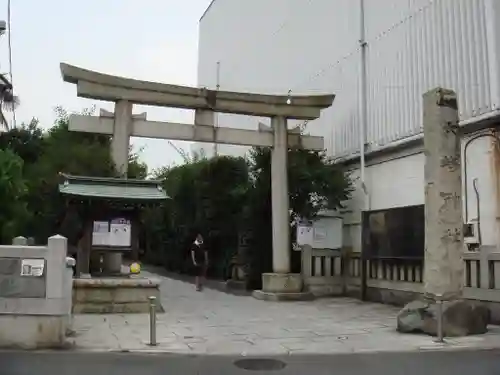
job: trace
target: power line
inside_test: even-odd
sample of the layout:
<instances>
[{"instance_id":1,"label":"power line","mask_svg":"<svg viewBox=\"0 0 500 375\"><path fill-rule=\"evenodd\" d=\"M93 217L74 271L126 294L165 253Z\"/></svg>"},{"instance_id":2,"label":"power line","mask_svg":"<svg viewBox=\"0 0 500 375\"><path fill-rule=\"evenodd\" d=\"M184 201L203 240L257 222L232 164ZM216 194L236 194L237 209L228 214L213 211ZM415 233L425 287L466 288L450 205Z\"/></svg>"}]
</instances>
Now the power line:
<instances>
[{"instance_id":1,"label":"power line","mask_svg":"<svg viewBox=\"0 0 500 375\"><path fill-rule=\"evenodd\" d=\"M290 24L291 18L289 14L285 16L285 17L276 29L270 35L266 36L261 40L260 45L267 45L273 42L276 37L284 30L285 30L286 26ZM237 61L233 62L229 62L230 66L228 67L230 74L237 72L242 65L248 61L247 59ZM307 6L311 6L313 4L313 0L307 0Z\"/></svg>"},{"instance_id":2,"label":"power line","mask_svg":"<svg viewBox=\"0 0 500 375\"><path fill-rule=\"evenodd\" d=\"M10 82L12 86L12 90L13 100L15 100L14 91L14 86L12 70L13 70L12 65L12 40L11 17L11 0L8 0L7 7L7 16L8 38L8 48L9 68ZM15 129L16 125L16 114L15 103L14 101L12 106L13 120L13 126Z\"/></svg>"},{"instance_id":3,"label":"power line","mask_svg":"<svg viewBox=\"0 0 500 375\"><path fill-rule=\"evenodd\" d=\"M216 66L216 91L219 91L220 87L220 71L221 65L220 61L217 61ZM219 113L215 111L214 116L214 129L216 130L219 125ZM217 157L218 155L218 144L216 141L214 144L214 156Z\"/></svg>"},{"instance_id":4,"label":"power line","mask_svg":"<svg viewBox=\"0 0 500 375\"><path fill-rule=\"evenodd\" d=\"M423 13L428 9L435 5L438 1L434 0L428 0L427 3L412 11L396 23L392 24L387 28L379 32L371 38L365 41L369 44L378 41L383 38L389 33L393 32L397 28L405 24L417 16ZM322 67L317 71L306 77L306 79L298 84L294 84L291 90L293 91L300 90L305 85L309 84L314 80L360 51L359 46L337 60L329 63ZM274 32L264 38L265 43L272 43L278 34L284 30L286 26L292 25L293 27L294 22L291 22L290 17L287 17ZM247 60L243 59L226 67L226 74L233 75L241 66ZM312 0L309 0L308 5L312 5Z\"/></svg>"},{"instance_id":5,"label":"power line","mask_svg":"<svg viewBox=\"0 0 500 375\"><path fill-rule=\"evenodd\" d=\"M370 39L365 41L368 45L374 42L380 40L388 34L392 32L397 28L405 24L431 7L436 4L434 0L430 0L428 3L415 10L409 14L397 23L393 24L388 28L380 32ZM359 46L353 50L336 61L323 66L320 70L313 74L307 77L305 80L298 84L294 85L296 91L297 90L310 83L315 79L323 75L327 71L337 66L342 62L346 60L361 50Z\"/></svg>"}]
</instances>

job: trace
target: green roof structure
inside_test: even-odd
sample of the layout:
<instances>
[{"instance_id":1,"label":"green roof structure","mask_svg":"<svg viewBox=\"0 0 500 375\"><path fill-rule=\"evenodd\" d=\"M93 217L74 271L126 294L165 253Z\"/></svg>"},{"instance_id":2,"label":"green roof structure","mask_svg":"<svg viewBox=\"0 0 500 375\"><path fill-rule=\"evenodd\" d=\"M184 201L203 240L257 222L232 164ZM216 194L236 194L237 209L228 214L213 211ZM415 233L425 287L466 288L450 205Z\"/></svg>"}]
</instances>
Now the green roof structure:
<instances>
[{"instance_id":1,"label":"green roof structure","mask_svg":"<svg viewBox=\"0 0 500 375\"><path fill-rule=\"evenodd\" d=\"M60 173L61 181L59 185L59 192L62 194L76 197L112 200L126 200L144 202L161 201L169 198L163 189L161 181L113 178L77 176Z\"/></svg>"}]
</instances>

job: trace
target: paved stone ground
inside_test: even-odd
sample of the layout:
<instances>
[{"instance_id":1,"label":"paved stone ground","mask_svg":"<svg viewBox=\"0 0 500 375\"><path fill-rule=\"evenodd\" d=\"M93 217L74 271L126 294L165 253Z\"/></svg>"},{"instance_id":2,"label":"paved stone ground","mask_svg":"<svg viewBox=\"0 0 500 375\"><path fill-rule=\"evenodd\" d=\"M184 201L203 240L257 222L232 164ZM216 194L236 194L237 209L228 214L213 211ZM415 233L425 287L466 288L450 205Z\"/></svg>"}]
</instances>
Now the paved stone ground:
<instances>
[{"instance_id":1,"label":"paved stone ground","mask_svg":"<svg viewBox=\"0 0 500 375\"><path fill-rule=\"evenodd\" d=\"M196 293L192 284L155 275L162 279L162 303L166 313L158 315L157 330L158 347L148 347L149 327L148 314L110 315L76 315L74 322L75 335L74 342L78 349L100 351L168 352L185 354L259 355L324 354L371 352L496 348L500 348L500 327L492 326L489 333L485 335L445 340L446 344L437 344L430 336L400 334L395 331L397 308L385 305L361 302L354 299L343 298L321 299L310 302L264 302L245 296L236 296L209 289Z\"/></svg>"}]
</instances>

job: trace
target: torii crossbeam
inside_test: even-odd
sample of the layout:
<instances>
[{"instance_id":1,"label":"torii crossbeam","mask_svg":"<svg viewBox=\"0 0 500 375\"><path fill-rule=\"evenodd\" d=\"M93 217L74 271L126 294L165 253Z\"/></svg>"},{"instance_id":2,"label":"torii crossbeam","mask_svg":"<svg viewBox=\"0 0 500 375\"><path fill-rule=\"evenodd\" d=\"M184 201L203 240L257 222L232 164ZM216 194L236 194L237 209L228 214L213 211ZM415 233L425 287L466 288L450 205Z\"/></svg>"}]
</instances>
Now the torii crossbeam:
<instances>
[{"instance_id":1,"label":"torii crossbeam","mask_svg":"<svg viewBox=\"0 0 500 375\"><path fill-rule=\"evenodd\" d=\"M322 110L331 106L335 95L298 96L280 95L269 95L223 91L173 85L137 80L90 71L66 64L61 63L61 71L64 81L77 85L77 95L81 97L115 102L115 113L101 111L100 116L88 116L74 115L70 117L69 130L112 135L112 156L119 173L125 177L127 172L129 141L130 136L253 146L265 146L272 147L272 176L271 180L273 231L273 273L263 274L263 290L253 294L258 298L267 299L275 299L281 296L287 299L304 296L300 274L291 274L290 255L290 237L287 162L287 147L299 147L312 150L322 150L324 146L323 138L314 136L302 136L295 130L287 131L287 119L313 120L319 117ZM195 124L185 124L151 121L146 121L146 114L132 115L133 104L151 105L195 110ZM229 113L271 118L271 128L260 125L258 130L234 129L214 126L214 112Z\"/></svg>"}]
</instances>

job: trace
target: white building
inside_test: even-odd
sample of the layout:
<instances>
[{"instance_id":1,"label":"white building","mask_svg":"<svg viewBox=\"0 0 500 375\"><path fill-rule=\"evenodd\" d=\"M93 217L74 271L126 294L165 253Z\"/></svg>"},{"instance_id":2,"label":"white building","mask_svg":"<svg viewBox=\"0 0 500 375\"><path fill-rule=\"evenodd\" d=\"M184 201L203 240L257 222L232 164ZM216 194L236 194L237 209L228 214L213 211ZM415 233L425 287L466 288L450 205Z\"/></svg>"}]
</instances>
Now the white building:
<instances>
[{"instance_id":1,"label":"white building","mask_svg":"<svg viewBox=\"0 0 500 375\"><path fill-rule=\"evenodd\" d=\"M498 120L500 113L500 0L214 0L200 20L198 84L203 86L228 90L287 94L336 93L334 105L317 120L308 124L307 129L311 134L324 136L328 153L333 157L343 158L355 175L360 176L360 144L365 144L366 166L364 170L365 198L360 181L345 217L345 243L358 251L361 245L360 210L372 211L424 204L424 156L422 152L422 93L438 86L453 89L458 93L461 125L474 132ZM496 245L499 241L500 194L499 181L500 150L495 151L493 139L483 137L470 144L465 164L467 168L467 220L475 221L480 213L482 245ZM258 119L233 115L218 115L218 126L256 129ZM232 146L219 146L219 153L244 153L245 149ZM213 152L213 145L199 146L210 156ZM366 70L366 82L362 79L363 65ZM476 178L477 194L472 185ZM363 31L366 44L362 47Z\"/></svg>"}]
</instances>

